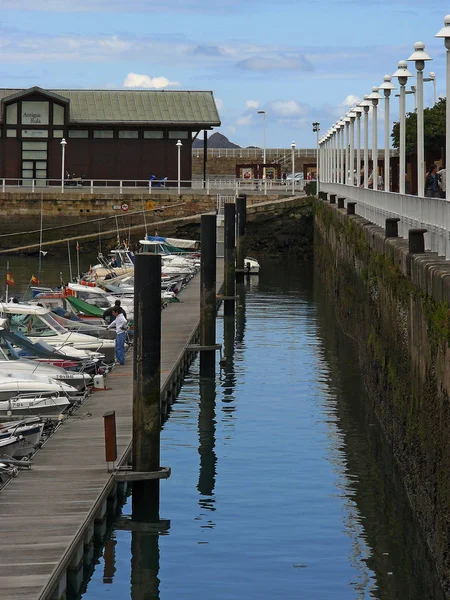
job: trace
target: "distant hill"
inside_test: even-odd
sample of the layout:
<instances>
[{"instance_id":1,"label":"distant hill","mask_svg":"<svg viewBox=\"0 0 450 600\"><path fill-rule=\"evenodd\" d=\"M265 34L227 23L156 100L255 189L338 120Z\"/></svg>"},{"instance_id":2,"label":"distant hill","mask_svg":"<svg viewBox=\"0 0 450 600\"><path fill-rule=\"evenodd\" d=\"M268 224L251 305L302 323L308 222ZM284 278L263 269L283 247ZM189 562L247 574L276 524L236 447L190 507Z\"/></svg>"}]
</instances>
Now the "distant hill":
<instances>
[{"instance_id":1,"label":"distant hill","mask_svg":"<svg viewBox=\"0 0 450 600\"><path fill-rule=\"evenodd\" d=\"M216 132L209 137L207 142L208 148L215 148L213 149L222 148L240 148L240 146L233 143L229 141L227 137L220 133ZM192 148L203 148L203 139L197 138L193 143Z\"/></svg>"}]
</instances>

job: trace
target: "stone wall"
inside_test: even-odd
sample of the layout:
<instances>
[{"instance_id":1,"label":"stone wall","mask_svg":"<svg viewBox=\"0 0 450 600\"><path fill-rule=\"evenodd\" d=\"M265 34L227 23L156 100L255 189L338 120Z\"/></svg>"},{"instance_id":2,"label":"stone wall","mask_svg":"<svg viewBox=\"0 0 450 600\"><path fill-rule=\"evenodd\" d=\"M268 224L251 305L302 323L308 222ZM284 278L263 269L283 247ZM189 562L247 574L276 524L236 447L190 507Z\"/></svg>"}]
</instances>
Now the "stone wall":
<instances>
[{"instance_id":1,"label":"stone wall","mask_svg":"<svg viewBox=\"0 0 450 600\"><path fill-rule=\"evenodd\" d=\"M448 262L429 252L421 255L409 255L407 241L396 238L385 239L384 230L357 216L347 216L344 210L317 200L314 207L315 215L314 253L317 267L334 302L337 315L345 332L357 341L361 366L368 392L392 450L400 465L400 471L416 515L435 559L446 597L450 598L450 406L449 400L450 392L450 267Z\"/></svg>"}]
</instances>

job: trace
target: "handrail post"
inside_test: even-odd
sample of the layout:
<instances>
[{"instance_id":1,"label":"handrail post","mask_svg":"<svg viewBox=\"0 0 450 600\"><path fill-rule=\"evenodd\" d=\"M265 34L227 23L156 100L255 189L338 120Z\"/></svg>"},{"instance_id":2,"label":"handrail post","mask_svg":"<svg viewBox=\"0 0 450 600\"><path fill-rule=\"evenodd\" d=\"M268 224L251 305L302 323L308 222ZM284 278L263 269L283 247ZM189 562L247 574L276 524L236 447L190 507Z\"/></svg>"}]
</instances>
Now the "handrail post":
<instances>
[{"instance_id":1,"label":"handrail post","mask_svg":"<svg viewBox=\"0 0 450 600\"><path fill-rule=\"evenodd\" d=\"M93 180L91 180L90 187L90 193L92 194L94 193L94 189Z\"/></svg>"}]
</instances>

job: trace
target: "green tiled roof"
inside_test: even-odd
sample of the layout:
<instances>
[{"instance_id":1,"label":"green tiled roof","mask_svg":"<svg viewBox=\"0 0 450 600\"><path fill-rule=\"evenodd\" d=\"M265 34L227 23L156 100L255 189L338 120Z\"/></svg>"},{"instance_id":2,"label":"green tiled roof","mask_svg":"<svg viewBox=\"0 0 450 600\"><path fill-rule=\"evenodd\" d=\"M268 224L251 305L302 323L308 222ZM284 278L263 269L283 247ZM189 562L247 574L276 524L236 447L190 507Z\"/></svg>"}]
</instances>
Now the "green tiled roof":
<instances>
[{"instance_id":1,"label":"green tiled roof","mask_svg":"<svg viewBox=\"0 0 450 600\"><path fill-rule=\"evenodd\" d=\"M22 90L0 89L0 97L2 101L12 100L11 96L23 97L33 91L59 96L70 101L70 122L85 124L92 123L109 123L171 125L192 125L204 128L219 126L220 120L212 91L158 91L136 90L46 90L38 88L31 88Z\"/></svg>"}]
</instances>

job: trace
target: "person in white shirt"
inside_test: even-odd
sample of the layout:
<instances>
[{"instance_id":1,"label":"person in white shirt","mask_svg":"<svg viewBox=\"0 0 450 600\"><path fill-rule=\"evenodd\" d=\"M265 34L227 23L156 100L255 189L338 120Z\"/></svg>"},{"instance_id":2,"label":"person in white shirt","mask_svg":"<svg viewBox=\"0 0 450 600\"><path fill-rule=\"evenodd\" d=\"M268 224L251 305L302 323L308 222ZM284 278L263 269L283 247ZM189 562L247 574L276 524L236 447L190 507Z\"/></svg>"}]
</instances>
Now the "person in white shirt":
<instances>
[{"instance_id":1,"label":"person in white shirt","mask_svg":"<svg viewBox=\"0 0 450 600\"><path fill-rule=\"evenodd\" d=\"M113 312L112 312L114 319L106 329L115 329L116 333L115 348L115 354L117 362L121 365L124 365L125 357L125 344L127 325L127 321L122 313L120 313L118 308L114 308Z\"/></svg>"}]
</instances>

